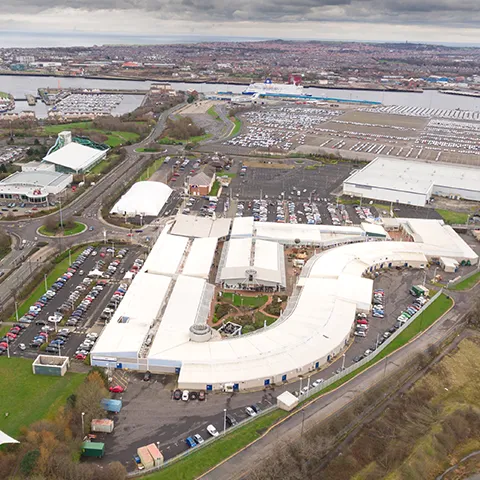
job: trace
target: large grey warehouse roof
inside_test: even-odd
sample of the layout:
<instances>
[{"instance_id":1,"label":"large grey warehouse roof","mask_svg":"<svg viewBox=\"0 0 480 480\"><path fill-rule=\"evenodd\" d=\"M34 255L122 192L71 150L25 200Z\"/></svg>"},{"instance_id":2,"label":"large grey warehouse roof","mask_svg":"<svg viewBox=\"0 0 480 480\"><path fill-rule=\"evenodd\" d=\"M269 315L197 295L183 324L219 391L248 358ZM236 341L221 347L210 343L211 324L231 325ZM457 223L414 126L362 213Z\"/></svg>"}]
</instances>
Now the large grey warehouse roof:
<instances>
[{"instance_id":1,"label":"large grey warehouse roof","mask_svg":"<svg viewBox=\"0 0 480 480\"><path fill-rule=\"evenodd\" d=\"M433 189L431 193L435 195L437 188L454 188L455 190L474 191L480 191L480 169L456 164L432 163L382 157L378 157L361 170L350 176L343 184L382 188L393 190L427 194L433 185Z\"/></svg>"}]
</instances>

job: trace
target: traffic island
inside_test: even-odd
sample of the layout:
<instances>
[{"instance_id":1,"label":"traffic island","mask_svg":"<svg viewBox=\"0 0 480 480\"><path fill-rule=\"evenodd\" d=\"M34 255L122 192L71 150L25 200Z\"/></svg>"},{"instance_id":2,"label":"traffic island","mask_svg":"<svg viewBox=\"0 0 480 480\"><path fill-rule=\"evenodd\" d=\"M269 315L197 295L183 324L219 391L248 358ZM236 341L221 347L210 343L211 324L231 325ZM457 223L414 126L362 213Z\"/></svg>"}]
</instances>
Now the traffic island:
<instances>
[{"instance_id":1,"label":"traffic island","mask_svg":"<svg viewBox=\"0 0 480 480\"><path fill-rule=\"evenodd\" d=\"M63 225L63 229L60 224L51 225L47 224L43 225L37 229L37 233L42 236L51 237L64 237L77 235L85 232L88 228L86 224L79 222L74 221L68 224Z\"/></svg>"}]
</instances>

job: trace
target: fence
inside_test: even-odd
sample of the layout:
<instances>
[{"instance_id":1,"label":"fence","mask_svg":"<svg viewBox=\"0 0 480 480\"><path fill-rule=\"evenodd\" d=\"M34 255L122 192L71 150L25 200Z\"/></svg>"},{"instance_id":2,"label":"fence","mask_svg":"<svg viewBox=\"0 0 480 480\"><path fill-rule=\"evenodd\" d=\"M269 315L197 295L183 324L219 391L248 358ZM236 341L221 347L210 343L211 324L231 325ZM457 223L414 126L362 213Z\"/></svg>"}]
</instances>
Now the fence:
<instances>
[{"instance_id":1,"label":"fence","mask_svg":"<svg viewBox=\"0 0 480 480\"><path fill-rule=\"evenodd\" d=\"M480 270L480 263L476 266L478 267L467 274L463 276L462 276L455 280L451 282L447 285L447 288L453 287L454 286L471 277L478 273Z\"/></svg>"},{"instance_id":2,"label":"fence","mask_svg":"<svg viewBox=\"0 0 480 480\"><path fill-rule=\"evenodd\" d=\"M219 433L219 437L212 437L206 440L202 443L193 448L191 448L166 461L162 465L146 470L130 472L126 475L130 478L142 476L162 469L173 464L186 457L212 444L217 440L219 440L225 437L229 434L261 417L278 409L277 405L273 405L257 413L257 415L253 417L249 417L233 426Z\"/></svg>"},{"instance_id":3,"label":"fence","mask_svg":"<svg viewBox=\"0 0 480 480\"><path fill-rule=\"evenodd\" d=\"M360 361L346 368L341 372L331 377L330 379L326 380L316 387L312 388L302 396L305 399L316 394L325 388L341 379L352 372L360 368L367 363L371 361L381 352L416 319L423 314L427 307L431 305L443 292L443 289L434 295L424 307L416 313L395 332L381 345L371 354L367 356Z\"/></svg>"},{"instance_id":4,"label":"fence","mask_svg":"<svg viewBox=\"0 0 480 480\"><path fill-rule=\"evenodd\" d=\"M443 288L433 296L421 310L416 313L371 354L337 374L326 380L316 387L309 389L305 394L300 397L302 401L320 392L330 385L336 382L352 372L360 368L367 363L371 361L381 352L404 330L414 321L443 293ZM208 439L203 443L180 454L166 461L161 465L152 469L140 471L130 472L127 477L132 477L141 476L159 470L175 463L178 461L224 437L235 430L244 426L258 418L277 409L277 405L273 405L260 412L254 417L250 417L229 428L221 433L218 437L213 437Z\"/></svg>"}]
</instances>

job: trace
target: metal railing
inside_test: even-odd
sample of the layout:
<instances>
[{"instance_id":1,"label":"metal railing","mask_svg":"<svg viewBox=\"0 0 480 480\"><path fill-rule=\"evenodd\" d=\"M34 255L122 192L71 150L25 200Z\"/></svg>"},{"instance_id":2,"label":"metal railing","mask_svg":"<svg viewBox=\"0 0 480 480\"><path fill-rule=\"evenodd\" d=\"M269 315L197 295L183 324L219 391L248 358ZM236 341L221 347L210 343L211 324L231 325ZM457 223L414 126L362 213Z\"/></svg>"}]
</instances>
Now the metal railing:
<instances>
[{"instance_id":1,"label":"metal railing","mask_svg":"<svg viewBox=\"0 0 480 480\"><path fill-rule=\"evenodd\" d=\"M341 372L326 380L316 387L310 389L305 395L300 395L299 400L302 401L320 392L330 385L336 382L370 362L379 354L405 330L410 324L422 315L427 308L443 293L443 288L425 304L423 308L416 313L371 354L367 356L360 361L346 368ZM261 411L255 417L249 417L235 425L220 433L219 437L212 437L206 440L201 444L187 450L170 459L166 460L162 465L146 470L130 472L127 476L132 477L142 476L164 468L196 452L218 440L225 437L230 433L244 426L258 418L279 408L277 405L273 405Z\"/></svg>"},{"instance_id":2,"label":"metal railing","mask_svg":"<svg viewBox=\"0 0 480 480\"><path fill-rule=\"evenodd\" d=\"M422 309L417 312L395 332L381 345L377 347L375 351L368 355L358 362L346 368L341 372L326 380L316 387L312 388L305 394L301 396L302 400L316 394L332 384L336 382L352 372L360 368L367 363L371 361L380 353L392 342L414 321L423 314L426 309L443 293L443 289L438 292L426 303Z\"/></svg>"},{"instance_id":3,"label":"metal railing","mask_svg":"<svg viewBox=\"0 0 480 480\"><path fill-rule=\"evenodd\" d=\"M478 273L480 270L480 263L479 263L476 268L467 274L458 278L455 280L449 283L448 282L447 288L453 287L454 286L471 277Z\"/></svg>"},{"instance_id":4,"label":"metal railing","mask_svg":"<svg viewBox=\"0 0 480 480\"><path fill-rule=\"evenodd\" d=\"M186 457L212 444L216 441L226 437L231 433L265 415L278 409L277 405L273 405L259 412L258 412L256 416L247 418L233 426L230 427L224 431L219 432L219 436L206 439L203 443L187 450L167 460L161 465L149 469L139 470L133 472L129 472L126 476L130 478L142 476L162 469L173 464Z\"/></svg>"}]
</instances>

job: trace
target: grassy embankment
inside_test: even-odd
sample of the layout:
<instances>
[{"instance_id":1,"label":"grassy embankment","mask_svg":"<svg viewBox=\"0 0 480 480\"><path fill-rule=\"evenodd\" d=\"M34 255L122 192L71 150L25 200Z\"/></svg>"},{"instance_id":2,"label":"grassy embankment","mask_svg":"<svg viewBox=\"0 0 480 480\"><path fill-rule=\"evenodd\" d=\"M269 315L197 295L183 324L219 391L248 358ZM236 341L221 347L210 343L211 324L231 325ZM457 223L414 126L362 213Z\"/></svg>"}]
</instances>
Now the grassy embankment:
<instances>
[{"instance_id":1,"label":"grassy embankment","mask_svg":"<svg viewBox=\"0 0 480 480\"><path fill-rule=\"evenodd\" d=\"M177 145L196 144L200 142L208 139L212 137L212 134L204 134L204 135L188 137L190 138L183 140L179 140L166 136L161 138L156 142L162 145Z\"/></svg>"},{"instance_id":2,"label":"grassy embankment","mask_svg":"<svg viewBox=\"0 0 480 480\"><path fill-rule=\"evenodd\" d=\"M86 121L84 122L75 122L66 124L54 125L49 125L42 128L40 133L44 135L58 135L61 131L68 130L81 130L83 135L88 137L90 132L103 134L108 137L105 143L112 148L123 145L128 142L134 143L141 137L137 133L125 131L105 131L100 129L94 128L92 122Z\"/></svg>"},{"instance_id":3,"label":"grassy embankment","mask_svg":"<svg viewBox=\"0 0 480 480\"><path fill-rule=\"evenodd\" d=\"M468 221L469 214L465 212L458 212L442 209L436 209L436 212L441 215L446 224L464 224Z\"/></svg>"},{"instance_id":4,"label":"grassy embankment","mask_svg":"<svg viewBox=\"0 0 480 480\"><path fill-rule=\"evenodd\" d=\"M160 471L142 478L149 480L193 480L206 471L258 438L264 431L286 415L285 412L277 410L241 428L224 438ZM452 301L443 294L429 307L425 311L422 319L418 319L408 327L385 349L375 359L323 390L319 395L327 392L336 388L398 348L406 343L433 323L451 307ZM263 297L243 297L235 294L234 304L240 306L242 297L245 302L247 298L258 305ZM232 301L232 294L228 293L224 295Z\"/></svg>"},{"instance_id":5,"label":"grassy embankment","mask_svg":"<svg viewBox=\"0 0 480 480\"><path fill-rule=\"evenodd\" d=\"M45 292L45 282L44 280L39 283L26 300L19 305L18 310L19 318L29 311L29 307L35 303ZM69 259L68 255L64 259L57 263L51 272L47 276L47 286L52 285L67 269L69 265ZM72 263L79 256L83 248L79 248L78 250L72 250L71 255ZM10 319L11 321L15 321L15 313Z\"/></svg>"},{"instance_id":6,"label":"grassy embankment","mask_svg":"<svg viewBox=\"0 0 480 480\"><path fill-rule=\"evenodd\" d=\"M14 437L18 435L21 428L44 418L52 418L56 415L58 408L64 405L68 397L73 394L85 378L84 374L67 373L64 377L55 377L32 374L32 360L20 358L8 358L4 355L0 360L0 375L2 387L2 393L0 397L0 430Z\"/></svg>"},{"instance_id":7,"label":"grassy embankment","mask_svg":"<svg viewBox=\"0 0 480 480\"><path fill-rule=\"evenodd\" d=\"M234 136L238 134L240 132L242 125L242 124L241 120L235 117L231 117L230 119L234 124L234 125L230 133L230 136Z\"/></svg>"},{"instance_id":8,"label":"grassy embankment","mask_svg":"<svg viewBox=\"0 0 480 480\"><path fill-rule=\"evenodd\" d=\"M477 273L453 286L449 287L450 290L460 291L464 290L468 290L474 287L480 280L480 272L477 272Z\"/></svg>"},{"instance_id":9,"label":"grassy embankment","mask_svg":"<svg viewBox=\"0 0 480 480\"><path fill-rule=\"evenodd\" d=\"M211 116L214 119L218 121L220 120L220 116L218 114L215 109L215 106L212 106L207 110L207 114Z\"/></svg>"},{"instance_id":10,"label":"grassy embankment","mask_svg":"<svg viewBox=\"0 0 480 480\"><path fill-rule=\"evenodd\" d=\"M165 157L161 157L161 158L156 159L153 164L146 169L140 176L137 181L145 181L149 179L160 167L163 163L165 159Z\"/></svg>"}]
</instances>

